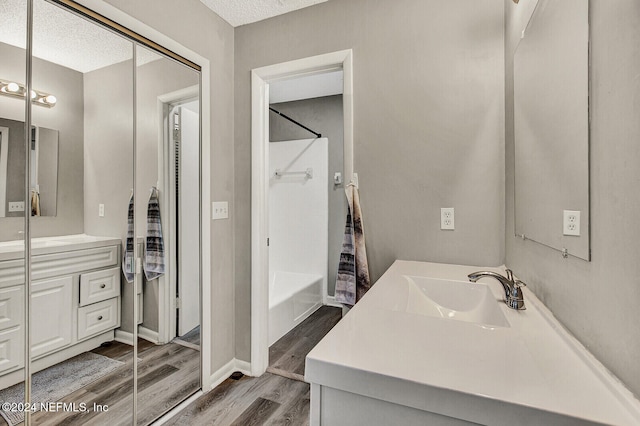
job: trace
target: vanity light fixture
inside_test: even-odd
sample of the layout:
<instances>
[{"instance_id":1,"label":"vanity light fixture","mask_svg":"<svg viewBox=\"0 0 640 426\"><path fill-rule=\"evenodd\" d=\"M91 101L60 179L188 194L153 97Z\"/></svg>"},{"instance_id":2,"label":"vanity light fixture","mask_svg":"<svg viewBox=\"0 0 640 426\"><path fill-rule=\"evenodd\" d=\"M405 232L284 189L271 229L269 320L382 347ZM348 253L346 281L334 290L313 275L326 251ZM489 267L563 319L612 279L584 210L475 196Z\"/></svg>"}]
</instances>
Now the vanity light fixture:
<instances>
[{"instance_id":1,"label":"vanity light fixture","mask_svg":"<svg viewBox=\"0 0 640 426\"><path fill-rule=\"evenodd\" d=\"M14 82L0 79L0 94L13 97L24 98L26 94L26 88L21 84ZM31 90L30 97L33 104L50 108L56 105L57 99L54 95L36 90Z\"/></svg>"}]
</instances>

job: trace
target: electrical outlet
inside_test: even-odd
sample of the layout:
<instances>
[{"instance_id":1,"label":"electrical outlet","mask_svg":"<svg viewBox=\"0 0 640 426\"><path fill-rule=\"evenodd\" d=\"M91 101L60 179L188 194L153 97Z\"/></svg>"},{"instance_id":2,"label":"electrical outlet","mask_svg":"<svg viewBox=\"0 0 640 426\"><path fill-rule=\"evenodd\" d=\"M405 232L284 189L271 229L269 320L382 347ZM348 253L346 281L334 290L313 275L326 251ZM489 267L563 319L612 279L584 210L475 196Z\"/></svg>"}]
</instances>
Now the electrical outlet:
<instances>
[{"instance_id":1,"label":"electrical outlet","mask_svg":"<svg viewBox=\"0 0 640 426\"><path fill-rule=\"evenodd\" d=\"M105 213L104 204L99 204L99 217L104 217L105 215Z\"/></svg>"},{"instance_id":2,"label":"electrical outlet","mask_svg":"<svg viewBox=\"0 0 640 426\"><path fill-rule=\"evenodd\" d=\"M441 230L455 230L454 213L454 208L441 208Z\"/></svg>"},{"instance_id":3,"label":"electrical outlet","mask_svg":"<svg viewBox=\"0 0 640 426\"><path fill-rule=\"evenodd\" d=\"M580 211L563 210L563 235L574 236L580 236Z\"/></svg>"},{"instance_id":4,"label":"electrical outlet","mask_svg":"<svg viewBox=\"0 0 640 426\"><path fill-rule=\"evenodd\" d=\"M15 201L13 202L9 202L8 208L9 212L23 212L25 208L25 204L24 201Z\"/></svg>"},{"instance_id":5,"label":"electrical outlet","mask_svg":"<svg viewBox=\"0 0 640 426\"><path fill-rule=\"evenodd\" d=\"M212 219L214 220L223 219L227 219L228 217L228 202L224 201L226 202L212 202Z\"/></svg>"}]
</instances>

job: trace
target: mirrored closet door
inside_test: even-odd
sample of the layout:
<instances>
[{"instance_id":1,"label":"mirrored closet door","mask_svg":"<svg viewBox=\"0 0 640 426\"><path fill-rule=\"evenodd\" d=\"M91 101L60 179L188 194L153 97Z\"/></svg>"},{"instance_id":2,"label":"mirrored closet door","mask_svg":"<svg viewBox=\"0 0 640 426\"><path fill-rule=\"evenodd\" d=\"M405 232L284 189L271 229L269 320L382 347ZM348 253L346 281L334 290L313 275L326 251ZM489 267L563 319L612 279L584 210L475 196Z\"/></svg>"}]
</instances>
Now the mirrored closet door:
<instances>
[{"instance_id":1,"label":"mirrored closet door","mask_svg":"<svg viewBox=\"0 0 640 426\"><path fill-rule=\"evenodd\" d=\"M0 401L16 403L0 410L0 424L149 424L201 388L200 323L200 72L197 66L69 0L6 0L0 6L8 24L0 30L0 166L0 354Z\"/></svg>"},{"instance_id":2,"label":"mirrored closet door","mask_svg":"<svg viewBox=\"0 0 640 426\"><path fill-rule=\"evenodd\" d=\"M185 65L138 44L136 48L136 192L139 196L136 200L137 229L144 238L143 273L141 277L143 299L138 330L137 423L141 425L149 424L201 388L200 323L200 215L200 154L199 83L200 73Z\"/></svg>"},{"instance_id":3,"label":"mirrored closet door","mask_svg":"<svg viewBox=\"0 0 640 426\"><path fill-rule=\"evenodd\" d=\"M25 400L25 377L29 377L25 347L28 337L28 325L26 321L27 295L25 244L28 223L26 219L26 183L27 147L30 142L25 96L27 84L26 78L27 50L27 10L25 2L13 0L0 3L0 15L4 18L0 30L0 114L0 401L10 404L0 414L0 423L19 422L22 415L19 409Z\"/></svg>"}]
</instances>

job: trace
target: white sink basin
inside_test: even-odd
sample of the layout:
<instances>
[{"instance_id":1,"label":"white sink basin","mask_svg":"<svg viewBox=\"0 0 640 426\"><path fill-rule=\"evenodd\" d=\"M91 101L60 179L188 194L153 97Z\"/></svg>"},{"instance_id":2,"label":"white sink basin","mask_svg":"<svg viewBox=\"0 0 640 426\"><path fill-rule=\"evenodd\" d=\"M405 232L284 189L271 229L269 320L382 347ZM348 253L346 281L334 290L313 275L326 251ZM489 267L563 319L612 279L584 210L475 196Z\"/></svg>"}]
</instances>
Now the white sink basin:
<instances>
[{"instance_id":1,"label":"white sink basin","mask_svg":"<svg viewBox=\"0 0 640 426\"><path fill-rule=\"evenodd\" d=\"M408 296L406 310L409 313L492 326L505 327L510 326L500 308L502 301L496 298L489 287L485 284L437 279L424 277L404 275L408 283Z\"/></svg>"}]
</instances>

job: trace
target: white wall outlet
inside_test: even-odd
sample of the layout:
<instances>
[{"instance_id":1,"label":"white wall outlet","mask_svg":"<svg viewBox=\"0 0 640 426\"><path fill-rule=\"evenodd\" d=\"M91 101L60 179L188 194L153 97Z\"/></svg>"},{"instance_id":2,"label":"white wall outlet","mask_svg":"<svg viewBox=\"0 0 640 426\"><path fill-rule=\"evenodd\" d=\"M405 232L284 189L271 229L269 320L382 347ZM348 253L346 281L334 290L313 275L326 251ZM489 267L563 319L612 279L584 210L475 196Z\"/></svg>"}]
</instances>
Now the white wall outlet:
<instances>
[{"instance_id":1,"label":"white wall outlet","mask_svg":"<svg viewBox=\"0 0 640 426\"><path fill-rule=\"evenodd\" d=\"M99 204L99 217L104 217L105 215L105 213L104 204Z\"/></svg>"},{"instance_id":2,"label":"white wall outlet","mask_svg":"<svg viewBox=\"0 0 640 426\"><path fill-rule=\"evenodd\" d=\"M563 210L563 235L574 236L580 236L580 211Z\"/></svg>"},{"instance_id":3,"label":"white wall outlet","mask_svg":"<svg viewBox=\"0 0 640 426\"><path fill-rule=\"evenodd\" d=\"M213 220L224 219L228 219L228 202L224 201L225 202L212 202L212 218Z\"/></svg>"},{"instance_id":4,"label":"white wall outlet","mask_svg":"<svg viewBox=\"0 0 640 426\"><path fill-rule=\"evenodd\" d=\"M454 213L454 208L441 208L441 230L455 230Z\"/></svg>"},{"instance_id":5,"label":"white wall outlet","mask_svg":"<svg viewBox=\"0 0 640 426\"><path fill-rule=\"evenodd\" d=\"M24 201L17 201L13 202L9 202L8 208L10 213L11 212L23 212L25 208L25 204Z\"/></svg>"}]
</instances>

